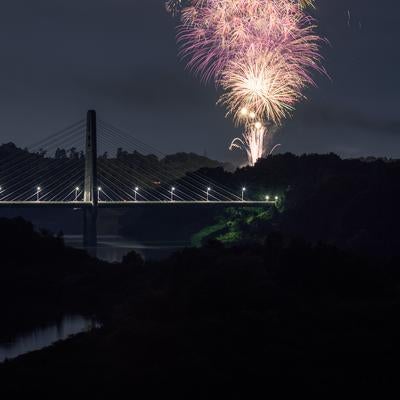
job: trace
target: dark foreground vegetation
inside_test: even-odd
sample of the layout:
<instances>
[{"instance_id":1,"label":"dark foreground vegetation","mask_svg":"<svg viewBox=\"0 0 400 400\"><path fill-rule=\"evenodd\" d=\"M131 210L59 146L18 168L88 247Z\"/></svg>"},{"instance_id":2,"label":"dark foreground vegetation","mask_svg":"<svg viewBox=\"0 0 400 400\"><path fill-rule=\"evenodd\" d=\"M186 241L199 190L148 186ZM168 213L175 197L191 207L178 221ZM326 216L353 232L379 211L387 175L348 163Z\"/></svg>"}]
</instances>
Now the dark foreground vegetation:
<instances>
[{"instance_id":1,"label":"dark foreground vegetation","mask_svg":"<svg viewBox=\"0 0 400 400\"><path fill-rule=\"evenodd\" d=\"M90 258L82 252L65 248L61 239L34 232L31 226L23 221L4 221L0 222L2 260L1 267L1 329L35 319L39 309L49 313L73 310L97 315L105 324L101 329L79 335L45 350L26 355L0 365L0 390L7 400L18 394L30 399L42 393L43 398L123 398L138 396L142 398L178 397L193 398L280 398L288 394L299 396L317 394L326 398L330 395L374 395L382 398L395 387L398 379L400 294L399 259L362 256L324 244L315 244L277 233L268 234L264 243L227 248L217 242L211 242L201 249L186 249L164 261L145 263L133 252L120 264L106 264Z\"/></svg>"},{"instance_id":2,"label":"dark foreground vegetation","mask_svg":"<svg viewBox=\"0 0 400 400\"><path fill-rule=\"evenodd\" d=\"M113 303L113 299L108 297L111 292L118 293L118 287L130 269L123 266L116 268L111 265L90 257L83 251L66 247L61 237L56 237L47 232L36 232L32 224L22 219L18 218L13 220L0 219L0 246L1 252L0 275L0 341L10 341L17 332L26 331L39 324L49 322L67 313L81 313L89 316L95 312L106 307L106 303Z\"/></svg>"}]
</instances>

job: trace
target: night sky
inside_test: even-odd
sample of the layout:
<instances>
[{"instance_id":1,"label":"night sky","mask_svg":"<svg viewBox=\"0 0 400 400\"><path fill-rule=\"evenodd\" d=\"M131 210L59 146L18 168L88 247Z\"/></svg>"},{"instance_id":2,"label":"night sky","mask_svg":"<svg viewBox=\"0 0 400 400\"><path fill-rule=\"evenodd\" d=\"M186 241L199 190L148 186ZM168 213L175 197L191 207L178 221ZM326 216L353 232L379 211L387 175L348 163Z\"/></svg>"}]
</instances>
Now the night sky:
<instances>
[{"instance_id":1,"label":"night sky","mask_svg":"<svg viewBox=\"0 0 400 400\"><path fill-rule=\"evenodd\" d=\"M213 85L205 86L189 73L178 59L175 38L176 20L166 13L163 0L2 0L0 11L0 46L1 52L0 75L0 142L12 141L24 146L82 118L88 108L95 108L103 120L130 131L138 138L166 152L187 151L206 152L211 158L238 160L239 154L231 154L227 149L230 140L240 133L225 116L224 108L215 105L218 96ZM396 0L317 0L318 8L316 12L321 32L330 42L324 46L325 65L331 78L317 77L318 87L307 91L307 99L277 133L276 142L282 143L281 152L310 153L335 152L345 157L373 156L400 157L400 119L399 115L400 59L397 42L400 36L400 2Z\"/></svg>"}]
</instances>

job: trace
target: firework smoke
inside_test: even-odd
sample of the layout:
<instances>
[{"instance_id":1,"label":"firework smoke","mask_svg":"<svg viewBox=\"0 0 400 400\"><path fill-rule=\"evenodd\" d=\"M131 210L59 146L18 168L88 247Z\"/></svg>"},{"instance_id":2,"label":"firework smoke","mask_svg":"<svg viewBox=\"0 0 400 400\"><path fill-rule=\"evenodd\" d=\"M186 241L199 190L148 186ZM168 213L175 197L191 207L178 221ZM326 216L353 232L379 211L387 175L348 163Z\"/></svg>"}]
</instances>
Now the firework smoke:
<instances>
[{"instance_id":1,"label":"firework smoke","mask_svg":"<svg viewBox=\"0 0 400 400\"><path fill-rule=\"evenodd\" d=\"M231 148L242 148L247 152L249 164L253 165L257 159L264 155L270 142L270 135L267 128L271 123L279 126L284 118L290 116L296 104L302 97L302 91L306 87L314 84L311 73L316 70L321 72L319 49L320 38L313 32L315 27L311 17L306 14L305 9L314 6L314 0L168 0L167 7L170 11L181 16L178 38L181 48L181 56L187 60L187 65L205 81L214 80L224 93L218 102L227 107L227 114L232 116L236 123L244 126L243 138L236 138L232 143Z\"/></svg>"}]
</instances>

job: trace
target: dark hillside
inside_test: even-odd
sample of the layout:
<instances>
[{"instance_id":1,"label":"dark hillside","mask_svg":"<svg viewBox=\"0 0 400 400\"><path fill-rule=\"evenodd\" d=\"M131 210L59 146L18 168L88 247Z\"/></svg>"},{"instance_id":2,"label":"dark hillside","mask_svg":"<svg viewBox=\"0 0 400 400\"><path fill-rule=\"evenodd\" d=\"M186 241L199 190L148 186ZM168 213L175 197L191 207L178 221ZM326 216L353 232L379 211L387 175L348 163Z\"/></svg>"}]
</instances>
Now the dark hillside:
<instances>
[{"instance_id":1,"label":"dark hillside","mask_svg":"<svg viewBox=\"0 0 400 400\"><path fill-rule=\"evenodd\" d=\"M187 398L214 398L218 396L246 399L261 394L279 396L303 393L323 395L346 393L385 395L396 386L398 372L396 367L399 354L398 338L400 333L399 318L400 304L398 260L389 261L359 256L325 245L313 246L301 240L289 240L277 234L270 234L264 244L226 249L216 242L202 249L185 250L163 262L139 265L136 255L124 261L135 272L121 277L121 295L111 301L112 311L103 328L58 344L49 349L23 356L0 366L3 393L25 395L57 393L57 397L89 395L98 398L121 396L126 392L149 396L183 395ZM87 283L103 294L107 285L98 285L96 279L88 277Z\"/></svg>"},{"instance_id":2,"label":"dark hillside","mask_svg":"<svg viewBox=\"0 0 400 400\"><path fill-rule=\"evenodd\" d=\"M400 237L397 231L400 221L400 211L398 206L400 202L400 162L379 160L370 161L358 160L343 160L335 155L305 155L300 157L290 154L284 154L260 160L254 168L242 168L231 174L220 170L202 170L205 174L238 190L243 186L248 187L248 197L262 199L268 194L280 196L279 213L273 213L273 217L257 222L255 226L241 227L241 238L263 239L270 230L278 230L290 235L303 237L314 242L323 241L345 248L350 248L374 254L400 254Z\"/></svg>"}]
</instances>

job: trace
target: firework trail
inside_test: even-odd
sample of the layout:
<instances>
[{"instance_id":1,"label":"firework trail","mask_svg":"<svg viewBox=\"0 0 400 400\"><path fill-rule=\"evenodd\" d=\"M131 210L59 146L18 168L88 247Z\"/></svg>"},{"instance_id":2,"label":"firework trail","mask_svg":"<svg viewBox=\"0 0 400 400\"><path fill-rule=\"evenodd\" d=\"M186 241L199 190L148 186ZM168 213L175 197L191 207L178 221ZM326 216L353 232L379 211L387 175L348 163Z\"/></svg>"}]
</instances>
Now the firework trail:
<instances>
[{"instance_id":1,"label":"firework trail","mask_svg":"<svg viewBox=\"0 0 400 400\"><path fill-rule=\"evenodd\" d=\"M173 13L180 14L181 22L178 33L178 41L181 46L181 55L187 62L187 66L205 81L212 80L224 90L219 102L227 108L227 115L231 115L236 123L244 126L243 139L236 138L232 143L231 148L242 148L247 152L249 164L253 165L257 159L264 155L270 142L269 127L271 123L279 126L283 120L289 116L298 102L303 97L302 92L304 88L313 84L312 71L323 71L319 51L320 38L314 33L315 27L313 19L305 12L305 8L314 6L314 0L169 0L166 7Z\"/></svg>"},{"instance_id":2,"label":"firework trail","mask_svg":"<svg viewBox=\"0 0 400 400\"><path fill-rule=\"evenodd\" d=\"M264 154L264 149L266 148L271 137L268 133L267 128L260 123L256 123L253 127L245 131L242 138L235 138L232 142L230 146L230 150L240 149L246 152L249 164L254 165L258 159L262 158Z\"/></svg>"}]
</instances>

